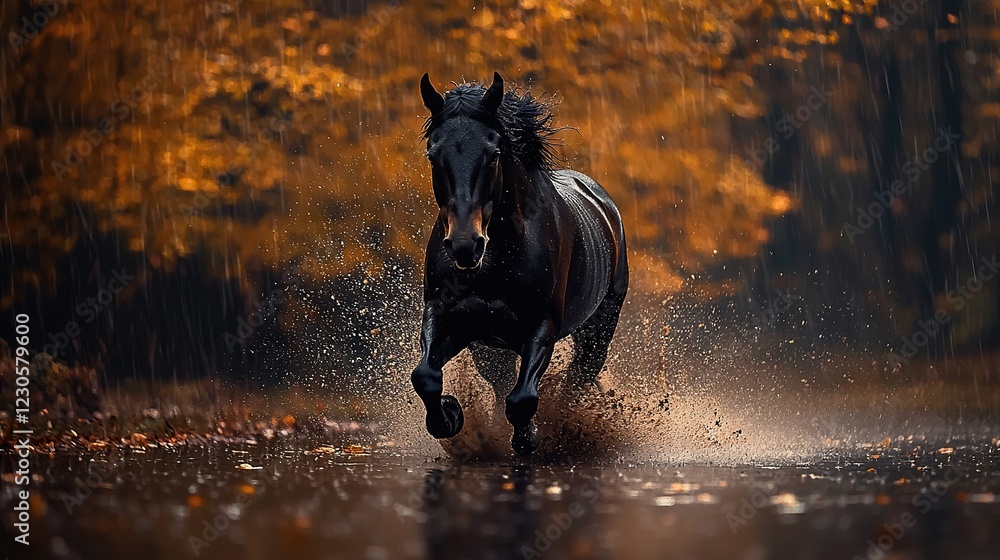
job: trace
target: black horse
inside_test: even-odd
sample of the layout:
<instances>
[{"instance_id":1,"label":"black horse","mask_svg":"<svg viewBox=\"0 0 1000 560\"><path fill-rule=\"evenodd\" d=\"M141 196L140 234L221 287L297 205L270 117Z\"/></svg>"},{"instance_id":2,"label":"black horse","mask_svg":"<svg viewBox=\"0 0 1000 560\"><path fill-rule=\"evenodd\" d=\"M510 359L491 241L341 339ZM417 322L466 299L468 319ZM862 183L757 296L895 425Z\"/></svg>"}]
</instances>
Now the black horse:
<instances>
[{"instance_id":1,"label":"black horse","mask_svg":"<svg viewBox=\"0 0 1000 560\"><path fill-rule=\"evenodd\" d=\"M427 410L426 427L435 438L453 438L463 426L462 407L452 395L442 395L442 366L469 346L478 371L496 388L514 375L515 353L521 357L520 370L505 403L505 415L514 428L512 446L518 454L530 454L539 444L532 421L538 405L538 381L548 366L556 341L572 335L575 349L568 380L579 385L594 381L603 366L627 291L628 275L625 235L620 214L606 191L595 180L575 171L554 168L554 152L549 139L555 131L549 107L526 92L504 91L503 78L496 72L491 87L469 84L458 85L443 97L431 84L426 73L419 82L423 103L432 112L423 129L432 170L433 192L440 211L426 250L424 290L425 305L421 335L422 359L410 378Z\"/></svg>"}]
</instances>

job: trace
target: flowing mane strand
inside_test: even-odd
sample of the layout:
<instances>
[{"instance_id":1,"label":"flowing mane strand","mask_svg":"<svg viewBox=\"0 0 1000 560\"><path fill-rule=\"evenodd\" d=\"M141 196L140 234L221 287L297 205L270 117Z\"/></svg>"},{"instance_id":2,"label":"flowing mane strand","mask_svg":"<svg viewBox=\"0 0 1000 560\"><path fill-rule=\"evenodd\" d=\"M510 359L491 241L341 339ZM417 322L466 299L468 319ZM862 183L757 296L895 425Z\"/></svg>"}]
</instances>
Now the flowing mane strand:
<instances>
[{"instance_id":1,"label":"flowing mane strand","mask_svg":"<svg viewBox=\"0 0 1000 560\"><path fill-rule=\"evenodd\" d=\"M551 108L554 103L551 97L545 100L537 99L527 90L514 89L506 91L496 115L489 114L483 109L481 100L487 89L480 84L459 83L444 95L444 105L439 113L428 118L422 127L422 136L426 140L430 134L448 120L455 117L465 117L480 121L499 133L508 150L528 169L552 170L558 162L555 149L557 145L552 136L567 127L554 127L553 122L554 118Z\"/></svg>"}]
</instances>

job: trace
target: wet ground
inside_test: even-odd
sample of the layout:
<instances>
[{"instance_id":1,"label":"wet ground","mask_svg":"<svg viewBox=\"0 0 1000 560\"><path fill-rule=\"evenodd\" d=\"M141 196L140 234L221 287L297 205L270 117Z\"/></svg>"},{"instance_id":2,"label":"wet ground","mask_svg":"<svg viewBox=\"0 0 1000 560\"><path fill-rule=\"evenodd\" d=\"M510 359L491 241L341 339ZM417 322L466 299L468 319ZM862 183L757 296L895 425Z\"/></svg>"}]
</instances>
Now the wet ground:
<instances>
[{"instance_id":1,"label":"wet ground","mask_svg":"<svg viewBox=\"0 0 1000 560\"><path fill-rule=\"evenodd\" d=\"M991 370L972 363L967 370L929 368L885 376L865 356L821 357L782 366L734 352L712 353L727 360L710 360L690 351L682 354L698 364L664 358L680 375L649 375L641 343L656 346L657 338L634 336L630 359L613 359L602 390L564 391L558 380L569 350L557 348L537 417L542 444L529 461L511 455L509 427L493 402L493 391L461 356L446 368L446 388L463 402L466 423L461 434L443 446L425 434L421 402L413 397L405 370L367 399L381 405L377 413L346 405L335 408L329 389L288 390L269 395L231 386L229 391L172 385L139 392L109 392L98 416L57 421L55 414L37 415L31 462L31 546L13 549L9 558L133 560L208 558L221 560L450 558L491 559L877 559L1000 559L1000 390ZM0 525L11 534L17 499L11 447L0 446Z\"/></svg>"},{"instance_id":2,"label":"wet ground","mask_svg":"<svg viewBox=\"0 0 1000 560\"><path fill-rule=\"evenodd\" d=\"M251 559L292 558L636 558L773 559L802 558L983 559L1000 557L1000 447L997 441L932 443L913 439L830 449L803 463L736 465L594 462L571 465L531 464L515 461L460 465L447 458L419 457L393 446L333 446L311 441L254 442L233 441L202 444L112 447L35 456L30 558L172 559L183 558ZM3 514L11 512L10 456L4 456Z\"/></svg>"}]
</instances>

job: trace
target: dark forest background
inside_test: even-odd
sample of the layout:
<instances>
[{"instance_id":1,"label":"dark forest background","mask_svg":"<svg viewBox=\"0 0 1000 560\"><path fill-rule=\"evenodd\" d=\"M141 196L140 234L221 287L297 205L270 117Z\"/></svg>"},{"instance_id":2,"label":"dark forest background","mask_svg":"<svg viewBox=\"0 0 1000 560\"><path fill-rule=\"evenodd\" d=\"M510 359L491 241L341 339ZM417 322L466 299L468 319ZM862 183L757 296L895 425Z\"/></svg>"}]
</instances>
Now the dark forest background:
<instances>
[{"instance_id":1,"label":"dark forest background","mask_svg":"<svg viewBox=\"0 0 1000 560\"><path fill-rule=\"evenodd\" d=\"M452 80L481 79L496 70L538 94L558 94L557 123L576 127L559 135L566 164L598 178L619 201L631 239L635 298L686 298L700 306L759 316L781 294L792 294L813 320L783 326L821 333L823 340L898 347L941 312L949 319L919 353L931 358L996 349L1000 336L1000 281L980 278L982 263L1000 252L995 181L1000 177L1000 2L921 0L863 2L703 0L693 2L471 1L169 0L57 0L53 3L11 0L0 5L0 221L0 337L11 340L14 313L31 313L38 352L76 322L81 331L61 344L58 359L98 367L110 377L167 380L227 372L241 378L273 370L253 348L259 338L292 349L320 336L339 343L327 366L343 372L370 358L382 327L363 312L375 306L418 309L415 287L425 238L435 214L419 133L424 114L415 85L426 70L441 90ZM262 325L244 328L257 313Z\"/></svg>"}]
</instances>

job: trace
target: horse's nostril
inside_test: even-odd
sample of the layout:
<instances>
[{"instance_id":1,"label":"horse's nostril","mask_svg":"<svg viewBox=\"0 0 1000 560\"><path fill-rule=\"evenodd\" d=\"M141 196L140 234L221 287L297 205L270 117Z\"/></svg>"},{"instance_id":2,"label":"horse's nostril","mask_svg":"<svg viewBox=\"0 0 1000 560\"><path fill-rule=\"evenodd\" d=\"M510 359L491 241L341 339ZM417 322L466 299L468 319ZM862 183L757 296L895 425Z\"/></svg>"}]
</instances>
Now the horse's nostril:
<instances>
[{"instance_id":1,"label":"horse's nostril","mask_svg":"<svg viewBox=\"0 0 1000 560\"><path fill-rule=\"evenodd\" d=\"M443 248L450 259L461 269L472 268L478 265L484 254L486 244L486 240L481 234L470 238L466 237L461 237L456 240L445 238L442 243Z\"/></svg>"}]
</instances>

